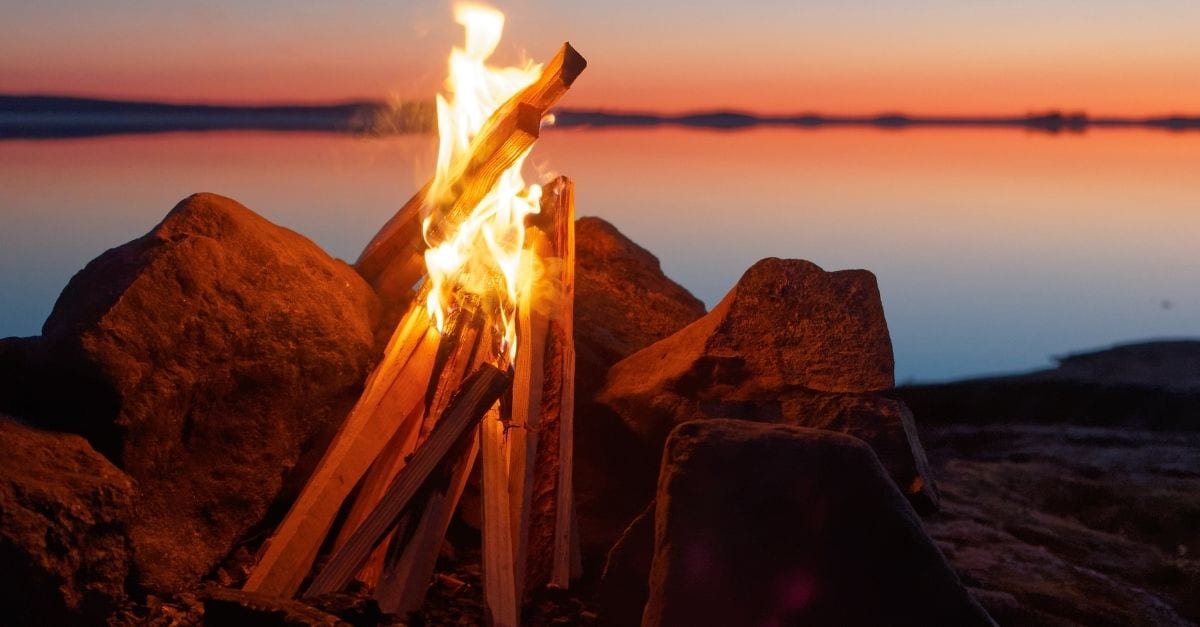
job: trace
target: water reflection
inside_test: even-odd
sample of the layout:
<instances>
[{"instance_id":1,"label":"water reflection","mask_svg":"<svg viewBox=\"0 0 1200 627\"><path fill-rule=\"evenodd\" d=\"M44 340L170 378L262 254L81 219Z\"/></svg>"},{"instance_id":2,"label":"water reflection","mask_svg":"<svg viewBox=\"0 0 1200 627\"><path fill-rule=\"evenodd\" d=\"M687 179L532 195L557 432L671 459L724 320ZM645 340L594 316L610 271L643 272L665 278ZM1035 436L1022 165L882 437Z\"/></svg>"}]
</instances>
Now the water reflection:
<instances>
[{"instance_id":1,"label":"water reflection","mask_svg":"<svg viewBox=\"0 0 1200 627\"><path fill-rule=\"evenodd\" d=\"M1051 354L1142 337L1200 334L1200 258L1194 251L1200 227L1200 180L1192 173L1200 158L1200 137L1128 129L1055 136L1002 129L934 129L891 132L863 129L697 131L681 129L547 130L532 161L547 175L559 171L577 179L580 214L603 216L660 257L667 272L711 305L718 300L750 263L764 256L804 257L830 269L866 266L878 275L894 340L899 378L935 379L1038 366ZM278 223L306 234L337 256L350 259L428 174L433 164L432 138L423 135L368 139L316 134L213 133L30 142L0 142L0 335L36 333L66 279L97 253L148 231L176 201L194 191L213 191L233 197Z\"/></svg>"}]
</instances>

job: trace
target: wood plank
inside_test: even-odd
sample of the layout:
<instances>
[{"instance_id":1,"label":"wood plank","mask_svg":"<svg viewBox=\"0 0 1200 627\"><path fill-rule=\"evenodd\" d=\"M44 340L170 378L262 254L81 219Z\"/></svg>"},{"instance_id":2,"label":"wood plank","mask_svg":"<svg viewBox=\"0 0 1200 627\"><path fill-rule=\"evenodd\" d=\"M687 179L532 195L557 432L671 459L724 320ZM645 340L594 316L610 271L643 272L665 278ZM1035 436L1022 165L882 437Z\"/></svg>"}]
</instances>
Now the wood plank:
<instances>
[{"instance_id":1,"label":"wood plank","mask_svg":"<svg viewBox=\"0 0 1200 627\"><path fill-rule=\"evenodd\" d=\"M374 587L374 597L384 611L402 616L419 609L424 599L446 531L465 487L479 449L478 434L474 432L468 454L454 463L449 479L425 493L425 498L413 503L418 521L412 535L401 540L393 533L390 549L385 551L383 545L374 553L358 577ZM492 336L486 327L486 320L473 302L457 309L448 322L458 338L453 351L442 359L443 366L436 386L431 386L426 417L436 417L442 414L468 370L476 368L489 360ZM435 418L427 420L422 432L433 429ZM372 577L377 569L380 576Z\"/></svg>"},{"instance_id":2,"label":"wood plank","mask_svg":"<svg viewBox=\"0 0 1200 627\"><path fill-rule=\"evenodd\" d=\"M429 323L429 317L423 306L414 304L391 338L380 363L369 377L359 400L349 414L306 485L273 535L264 545L262 556L244 586L244 590L284 597L293 596L308 573L342 503L386 444L422 404L440 337Z\"/></svg>"},{"instance_id":3,"label":"wood plank","mask_svg":"<svg viewBox=\"0 0 1200 627\"><path fill-rule=\"evenodd\" d=\"M514 368L514 380L511 417L508 434L508 486L513 550L514 582L518 592L523 592L528 549L529 530L535 478L534 469L537 457L541 422L545 350L550 321L548 313L535 300L543 296L539 285L523 291L517 310L517 325L518 347ZM527 247L542 259L548 258L552 252L546 236L536 227L529 227L526 233Z\"/></svg>"},{"instance_id":4,"label":"wood plank","mask_svg":"<svg viewBox=\"0 0 1200 627\"><path fill-rule=\"evenodd\" d=\"M480 446L478 430L472 430L466 453L453 464L448 482L431 490L421 509L415 529L398 551L395 546L383 567L383 572L373 595L384 612L402 616L420 609L423 604L445 536L479 454Z\"/></svg>"},{"instance_id":5,"label":"wood plank","mask_svg":"<svg viewBox=\"0 0 1200 627\"><path fill-rule=\"evenodd\" d=\"M407 458L426 437L453 394L460 386L473 360L484 321L477 311L460 309L448 321L448 327L439 344L423 404L414 409L415 415L407 418L376 459L362 480L333 545L333 551L340 549L380 501L391 483L407 462ZM377 558L369 562L360 575L360 580L372 586L377 583L383 564L383 551L379 551Z\"/></svg>"},{"instance_id":6,"label":"wood plank","mask_svg":"<svg viewBox=\"0 0 1200 627\"><path fill-rule=\"evenodd\" d=\"M508 487L508 470L506 426L497 407L488 413L480 427L482 470L482 552L483 582L487 624L497 627L519 627L520 609L514 575L511 518Z\"/></svg>"},{"instance_id":7,"label":"wood plank","mask_svg":"<svg viewBox=\"0 0 1200 627\"><path fill-rule=\"evenodd\" d=\"M573 577L572 555L578 554L578 534L576 530L573 478L574 449L575 365L574 334L575 254L575 228L574 183L570 179L563 177L549 187L560 215L557 221L560 252L563 260L560 297L557 321L562 329L562 349L561 394L559 402L559 448L554 553L550 584L565 589Z\"/></svg>"},{"instance_id":8,"label":"wood plank","mask_svg":"<svg viewBox=\"0 0 1200 627\"><path fill-rule=\"evenodd\" d=\"M313 596L340 590L345 587L377 546L396 524L418 490L426 485L426 481L438 466L443 464L451 450L457 445L466 446L470 439L463 439L464 433L478 422L504 391L510 388L512 380L510 374L489 365L484 365L464 381L462 391L455 396L428 439L416 451L409 462L392 483L384 497L342 548L338 550L314 578L304 595Z\"/></svg>"}]
</instances>

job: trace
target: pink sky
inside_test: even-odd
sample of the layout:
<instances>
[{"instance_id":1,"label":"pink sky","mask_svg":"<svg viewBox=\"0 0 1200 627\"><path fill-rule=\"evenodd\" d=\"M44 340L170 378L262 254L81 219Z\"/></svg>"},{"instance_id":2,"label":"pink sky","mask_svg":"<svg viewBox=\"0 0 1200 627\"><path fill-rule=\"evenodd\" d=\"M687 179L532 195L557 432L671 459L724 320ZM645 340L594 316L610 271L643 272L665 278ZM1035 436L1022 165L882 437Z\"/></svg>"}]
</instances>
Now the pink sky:
<instances>
[{"instance_id":1,"label":"pink sky","mask_svg":"<svg viewBox=\"0 0 1200 627\"><path fill-rule=\"evenodd\" d=\"M675 111L727 107L769 112L816 111L866 113L895 109L919 113L1001 113L1058 108L1105 114L1150 114L1200 111L1200 46L1195 45L1195 25L1200 23L1200 4L1189 0L1001 3L920 0L904 3L864 0L821 6L772 0L744 3L614 1L563 6L540 0L498 3L510 17L501 60L513 61L523 49L536 58L548 58L562 40L570 39L591 63L564 106ZM428 99L441 83L447 51L460 37L447 1L322 3L310 0L260 2L249 8L238 2L155 2L52 0L32 6L0 25L0 93L34 92L212 102L317 101L396 96L407 99Z\"/></svg>"}]
</instances>

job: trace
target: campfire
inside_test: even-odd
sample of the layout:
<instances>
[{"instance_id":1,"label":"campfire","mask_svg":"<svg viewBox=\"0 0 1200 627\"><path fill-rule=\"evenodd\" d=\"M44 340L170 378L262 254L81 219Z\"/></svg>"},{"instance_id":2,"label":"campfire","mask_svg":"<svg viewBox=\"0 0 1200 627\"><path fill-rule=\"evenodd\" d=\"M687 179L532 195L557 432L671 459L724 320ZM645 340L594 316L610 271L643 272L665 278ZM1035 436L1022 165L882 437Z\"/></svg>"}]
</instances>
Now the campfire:
<instances>
[{"instance_id":1,"label":"campfire","mask_svg":"<svg viewBox=\"0 0 1200 627\"><path fill-rule=\"evenodd\" d=\"M574 277L574 192L571 180L561 176L541 185L526 185L521 169L551 108L584 69L587 62L567 43L547 64L495 69L486 63L500 40L504 16L493 9L460 5L455 17L466 29L466 44L451 53L448 95L437 97L439 150L436 173L373 238L355 265L399 322L362 393L293 506L263 548L244 590L282 597L311 597L344 589L356 580L366 585L385 612L401 615L420 608L448 527L478 459L482 472L484 598L493 625L517 625L523 596L536 586L566 587L581 569L572 484L574 382L573 313Z\"/></svg>"}]
</instances>

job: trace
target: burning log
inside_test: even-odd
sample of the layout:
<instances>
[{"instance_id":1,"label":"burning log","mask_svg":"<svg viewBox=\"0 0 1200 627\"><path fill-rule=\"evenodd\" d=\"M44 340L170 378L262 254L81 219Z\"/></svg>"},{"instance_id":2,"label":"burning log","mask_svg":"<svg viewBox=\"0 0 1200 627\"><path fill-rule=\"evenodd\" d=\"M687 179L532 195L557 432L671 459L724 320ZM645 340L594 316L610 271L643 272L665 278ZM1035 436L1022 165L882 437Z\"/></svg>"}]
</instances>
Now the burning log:
<instances>
[{"instance_id":1,"label":"burning log","mask_svg":"<svg viewBox=\"0 0 1200 627\"><path fill-rule=\"evenodd\" d=\"M480 448L478 435L473 433L466 452L451 463L447 481L440 481L429 489L414 503L415 525L408 536L403 538L394 533L385 557L385 545L378 549L360 575L368 584L375 584L375 598L385 612L400 615L419 609L424 600L444 536L464 490ZM486 361L486 351L479 351L480 346L490 346L492 338L477 307L468 305L456 311L451 327L458 336L457 349L440 361L438 385L432 387L420 438L425 439L444 411L469 367L480 367Z\"/></svg>"},{"instance_id":2,"label":"burning log","mask_svg":"<svg viewBox=\"0 0 1200 627\"><path fill-rule=\"evenodd\" d=\"M346 586L374 549L397 524L414 496L425 484L431 473L445 462L448 455L455 446L462 446L470 441L462 437L473 424L477 423L512 382L510 375L490 365L484 365L467 379L424 444L416 450L409 464L398 474L381 501L350 538L317 575L305 592L305 596L315 596L336 591Z\"/></svg>"},{"instance_id":3,"label":"burning log","mask_svg":"<svg viewBox=\"0 0 1200 627\"><path fill-rule=\"evenodd\" d=\"M550 578L551 563L563 562L562 584L569 580L573 529L570 489L570 434L573 381L571 325L573 284L573 211L570 181L554 180L546 194L537 186L525 187L519 167L538 135L542 118L587 64L568 44L542 71L528 66L490 96L438 99L442 140L437 175L390 220L364 251L357 265L391 311L408 308L384 359L302 495L269 544L246 589L282 596L291 596L305 579L342 504L356 484L355 501L347 509L329 561L319 568L304 595L315 596L342 589L355 574L371 585L382 608L397 614L420 608L443 539L476 457L482 450L485 501L484 566L488 606L494 624L518 625L535 488L547 485L553 499L535 524L553 548L539 553L539 585ZM485 65L504 17L497 12L472 7L458 10L459 23L488 30L489 36L472 37L451 55L452 80L458 67L462 93L475 94L473 82L493 71ZM517 386L503 404L496 401L515 380ZM514 364L515 376L492 364ZM412 288L424 275L423 296ZM470 428L489 412L478 432ZM544 213L540 221L526 219L540 210Z\"/></svg>"},{"instance_id":4,"label":"burning log","mask_svg":"<svg viewBox=\"0 0 1200 627\"><path fill-rule=\"evenodd\" d=\"M463 307L455 313L439 345L426 395L426 401L415 416L407 418L404 423L406 428L398 430L364 477L333 546L335 551L343 546L352 534L378 504L391 483L407 462L407 458L420 443L426 439L454 393L458 390L468 370L476 361L485 322L477 307ZM360 574L359 579L371 586L378 584L383 567L387 545L386 541L376 552Z\"/></svg>"},{"instance_id":5,"label":"burning log","mask_svg":"<svg viewBox=\"0 0 1200 627\"><path fill-rule=\"evenodd\" d=\"M414 303L391 338L381 363L369 377L363 392L305 487L272 537L267 541L263 555L243 588L248 591L278 596L294 596L308 572L343 502L387 444L396 434L413 428L418 420L440 341L423 306Z\"/></svg>"},{"instance_id":6,"label":"burning log","mask_svg":"<svg viewBox=\"0 0 1200 627\"><path fill-rule=\"evenodd\" d=\"M573 458L574 361L572 318L574 293L574 222L573 183L563 176L545 187L541 214L536 217L533 232L540 245L542 258L549 260L542 282L554 288L540 296L541 303L526 307L528 323L523 320L521 329L528 339L524 360L519 359L515 369L519 379L527 368L529 383L523 388L514 386L513 422L515 437L510 438L510 495L513 514L515 579L520 591L548 584L566 588L571 577L571 543L574 512L571 473Z\"/></svg>"},{"instance_id":7,"label":"burning log","mask_svg":"<svg viewBox=\"0 0 1200 627\"><path fill-rule=\"evenodd\" d=\"M418 191L391 220L387 222L366 247L355 265L360 274L374 287L387 305L403 306L412 295L411 288L426 271L422 256L425 246L422 230L423 213L426 208L432 209L428 215L454 218L474 207L495 185L501 173L511 167L539 136L541 120L585 68L586 60L568 43L564 43L558 53L544 68L539 78L494 112L472 143L470 158L462 161L450 176L451 185L436 198L430 197L434 192L431 182Z\"/></svg>"}]
</instances>

